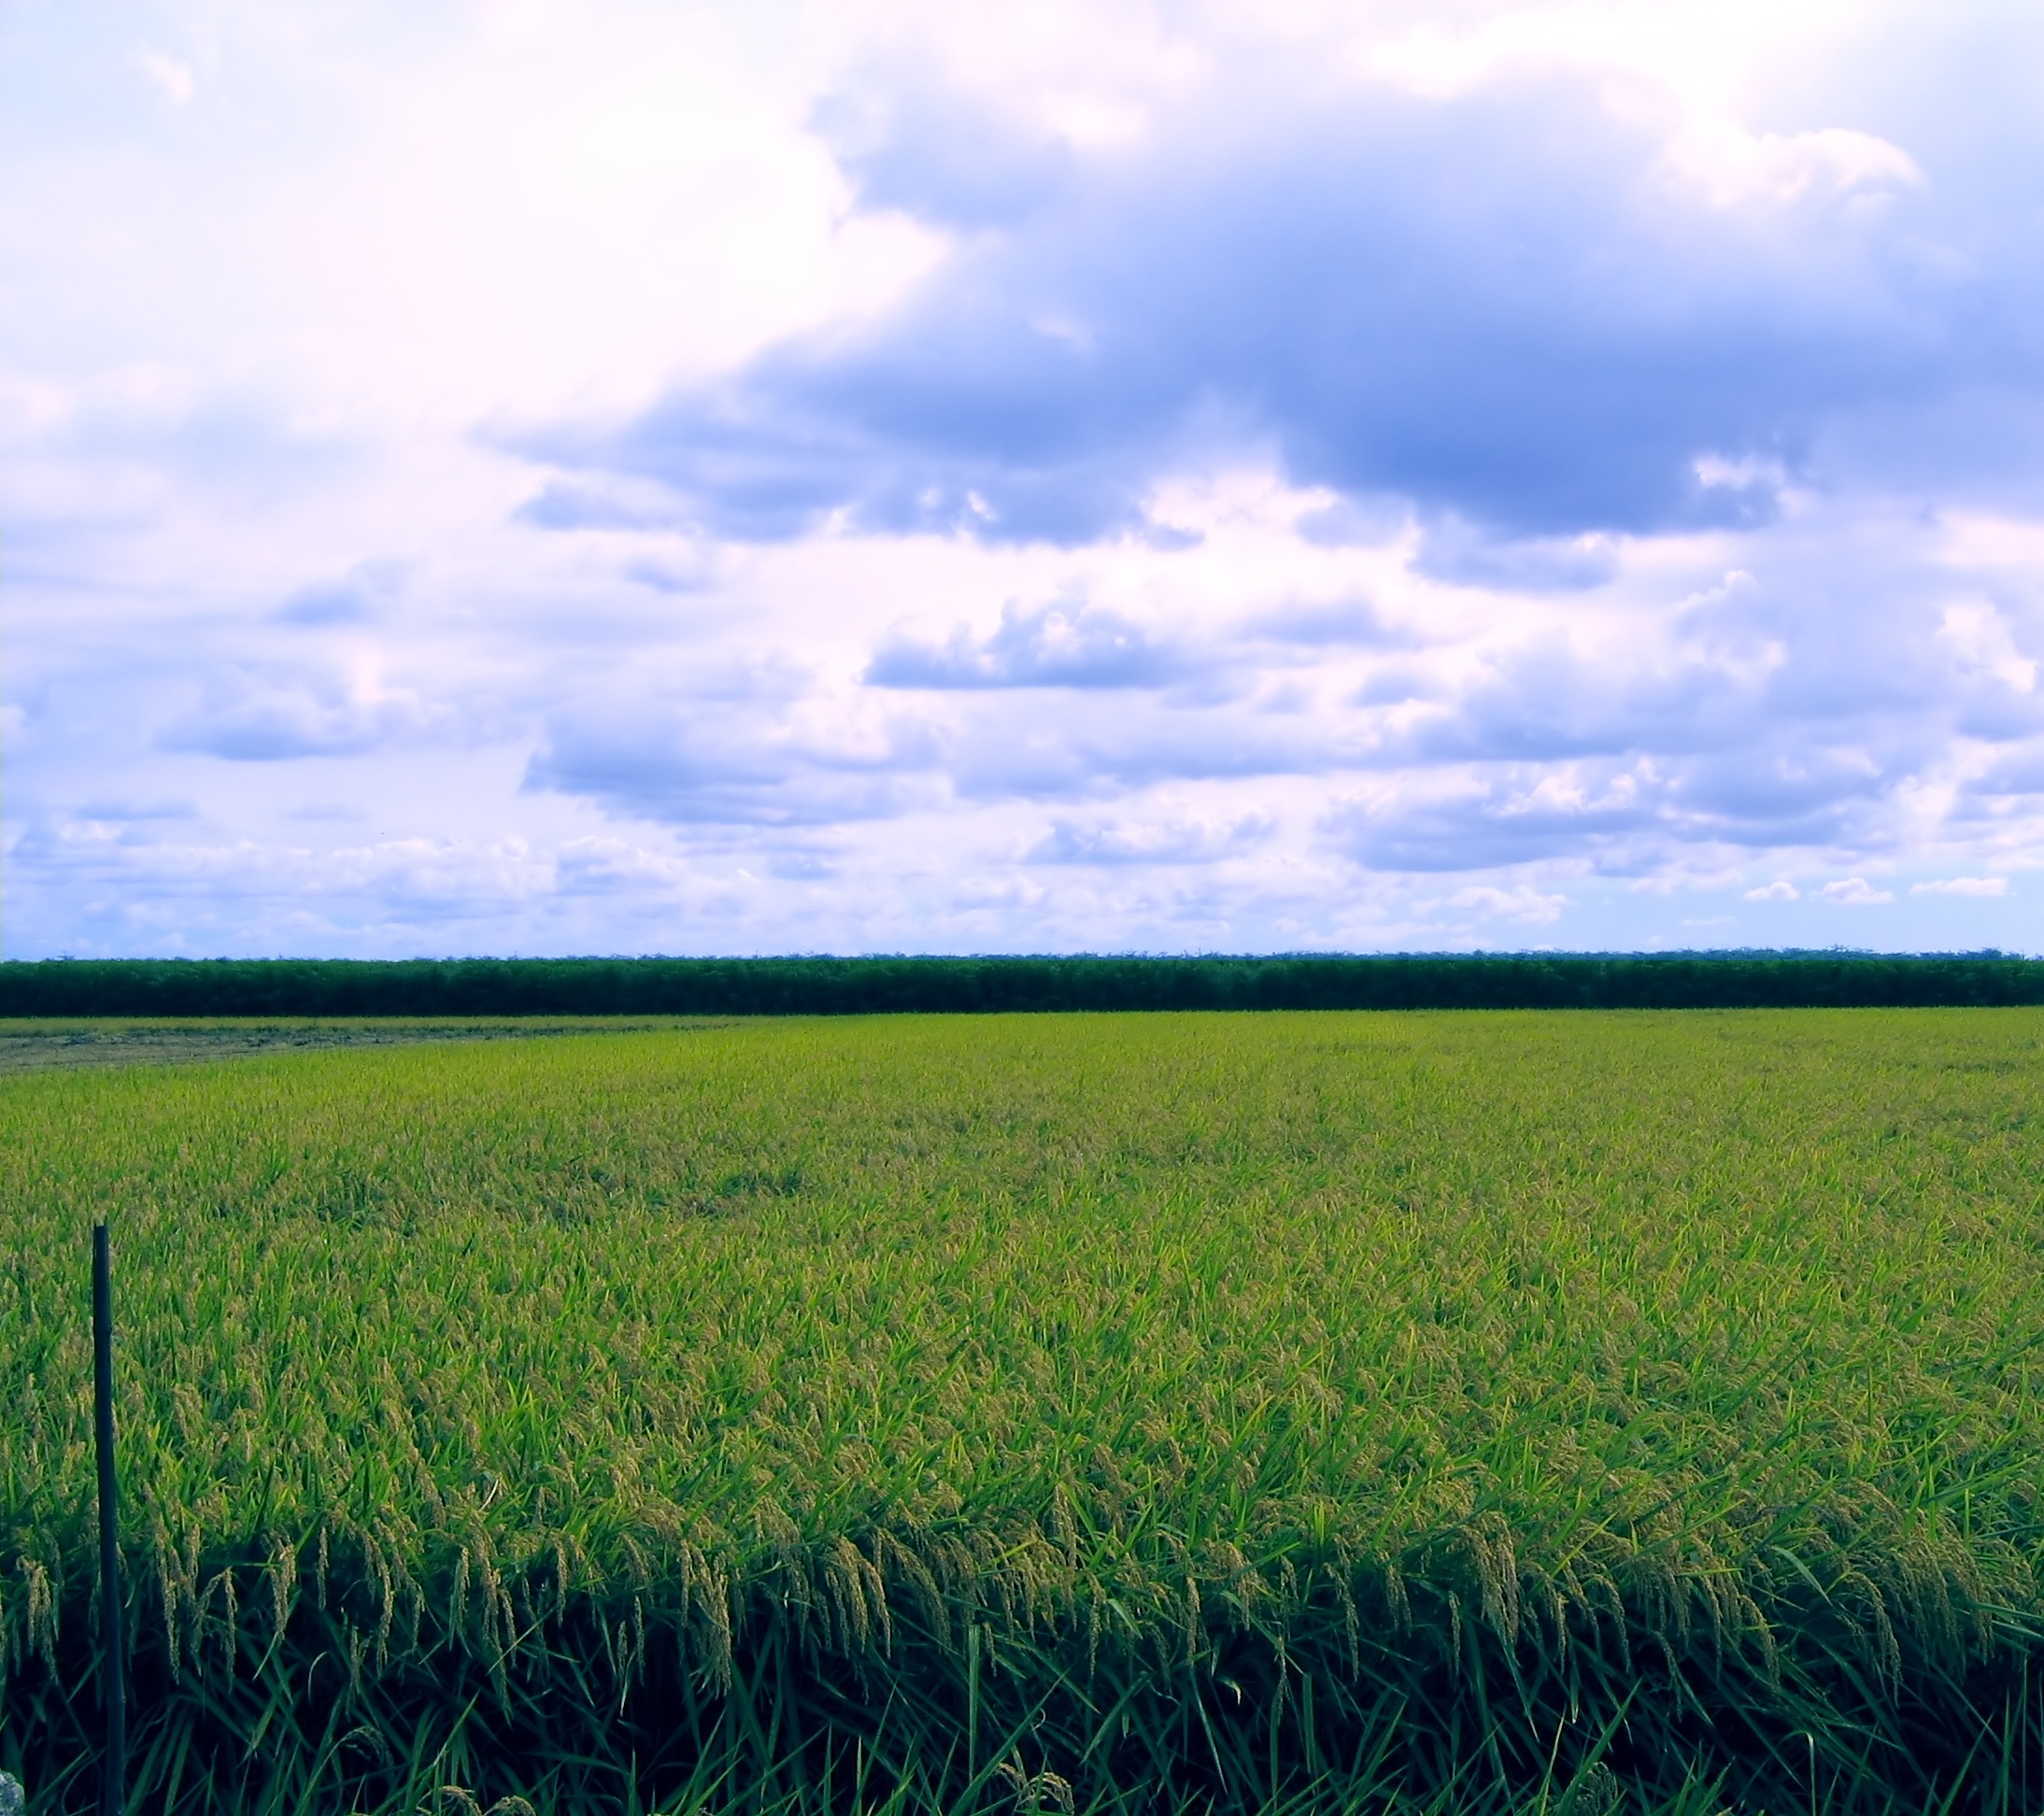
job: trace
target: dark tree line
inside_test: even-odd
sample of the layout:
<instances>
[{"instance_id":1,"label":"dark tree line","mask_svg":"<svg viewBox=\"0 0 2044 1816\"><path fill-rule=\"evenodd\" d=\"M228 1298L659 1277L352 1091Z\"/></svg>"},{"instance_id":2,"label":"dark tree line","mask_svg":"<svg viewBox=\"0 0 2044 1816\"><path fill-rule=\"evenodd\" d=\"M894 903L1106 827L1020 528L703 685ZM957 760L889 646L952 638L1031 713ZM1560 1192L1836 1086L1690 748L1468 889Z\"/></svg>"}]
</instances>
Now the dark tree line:
<instances>
[{"instance_id":1,"label":"dark tree line","mask_svg":"<svg viewBox=\"0 0 2044 1816\"><path fill-rule=\"evenodd\" d=\"M1999 1005L2044 1003L2044 960L1994 953L1899 956L1842 952L1752 951L1656 955L841 958L332 960L60 960L0 963L0 1016L258 1016L727 1014L738 1015L1144 1010L1585 1008Z\"/></svg>"}]
</instances>

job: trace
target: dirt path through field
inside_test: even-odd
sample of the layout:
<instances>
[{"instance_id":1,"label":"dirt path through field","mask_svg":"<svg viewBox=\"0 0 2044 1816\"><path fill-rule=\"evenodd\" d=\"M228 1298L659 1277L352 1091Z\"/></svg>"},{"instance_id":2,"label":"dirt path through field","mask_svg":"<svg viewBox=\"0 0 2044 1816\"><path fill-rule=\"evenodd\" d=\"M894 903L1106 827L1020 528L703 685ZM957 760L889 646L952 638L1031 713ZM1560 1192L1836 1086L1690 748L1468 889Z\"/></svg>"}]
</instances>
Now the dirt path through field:
<instances>
[{"instance_id":1,"label":"dirt path through field","mask_svg":"<svg viewBox=\"0 0 2044 1816\"><path fill-rule=\"evenodd\" d=\"M521 1040L580 1033L703 1028L722 1024L699 1018L534 1018L525 1019L311 1021L0 1023L0 1075L43 1070L196 1062L278 1052L456 1041Z\"/></svg>"}]
</instances>

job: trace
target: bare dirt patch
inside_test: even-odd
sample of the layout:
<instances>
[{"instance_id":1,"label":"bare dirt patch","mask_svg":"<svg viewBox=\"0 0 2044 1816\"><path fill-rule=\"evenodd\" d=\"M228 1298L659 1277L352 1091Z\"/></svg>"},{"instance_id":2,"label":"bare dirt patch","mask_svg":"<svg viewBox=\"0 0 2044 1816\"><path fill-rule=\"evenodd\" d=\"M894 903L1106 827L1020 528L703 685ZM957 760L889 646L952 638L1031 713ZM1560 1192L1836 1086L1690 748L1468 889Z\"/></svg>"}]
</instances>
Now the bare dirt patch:
<instances>
[{"instance_id":1,"label":"bare dirt patch","mask_svg":"<svg viewBox=\"0 0 2044 1816\"><path fill-rule=\"evenodd\" d=\"M461 1041L520 1040L594 1032L639 1032L660 1029L680 1029L720 1025L698 1018L535 1017L532 1018L177 1021L0 1021L0 1075L50 1070L191 1063L284 1052Z\"/></svg>"}]
</instances>

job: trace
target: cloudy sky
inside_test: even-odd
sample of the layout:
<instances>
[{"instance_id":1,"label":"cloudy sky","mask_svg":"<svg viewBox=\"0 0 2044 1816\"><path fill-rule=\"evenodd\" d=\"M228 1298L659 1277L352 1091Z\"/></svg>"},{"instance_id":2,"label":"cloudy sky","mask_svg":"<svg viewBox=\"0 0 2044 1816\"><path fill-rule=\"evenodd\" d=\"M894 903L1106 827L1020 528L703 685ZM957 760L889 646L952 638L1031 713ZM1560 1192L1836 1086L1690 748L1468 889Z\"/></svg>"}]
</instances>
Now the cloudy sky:
<instances>
[{"instance_id":1,"label":"cloudy sky","mask_svg":"<svg viewBox=\"0 0 2044 1816\"><path fill-rule=\"evenodd\" d=\"M2044 947L2044 10L1959 0L1650 0L1645 4L950 4L945 0L94 5L0 0L0 633L5 955L1798 947Z\"/></svg>"}]
</instances>

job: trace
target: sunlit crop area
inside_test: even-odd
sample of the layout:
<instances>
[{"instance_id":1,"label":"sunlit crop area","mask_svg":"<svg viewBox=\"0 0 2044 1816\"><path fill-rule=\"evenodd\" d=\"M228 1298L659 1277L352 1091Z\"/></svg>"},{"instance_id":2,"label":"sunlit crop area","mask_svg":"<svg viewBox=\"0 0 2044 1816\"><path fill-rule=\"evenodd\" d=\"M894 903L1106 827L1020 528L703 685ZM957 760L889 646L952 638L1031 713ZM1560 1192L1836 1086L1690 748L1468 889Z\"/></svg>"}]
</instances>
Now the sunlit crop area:
<instances>
[{"instance_id":1,"label":"sunlit crop area","mask_svg":"<svg viewBox=\"0 0 2044 1816\"><path fill-rule=\"evenodd\" d=\"M305 1053L0 1078L0 1622L6 1667L0 1754L50 1809L95 1798L88 1256L92 1216L109 1213L116 1254L126 1583L135 1657L137 1808L409 1809L443 1785L554 1808L1186 1807L1877 1807L1950 1794L2034 1807L2044 1765L2044 1010L1016 1017L791 1021Z\"/></svg>"}]
</instances>

